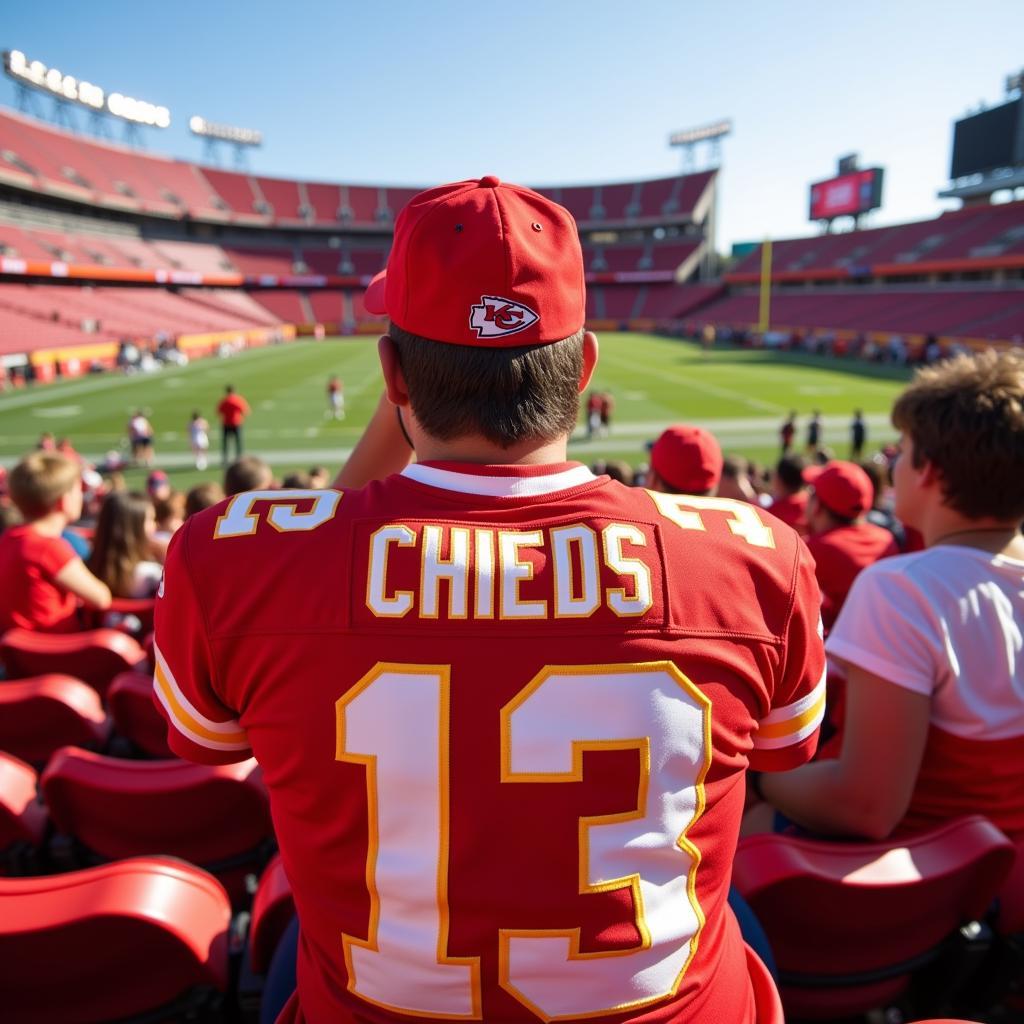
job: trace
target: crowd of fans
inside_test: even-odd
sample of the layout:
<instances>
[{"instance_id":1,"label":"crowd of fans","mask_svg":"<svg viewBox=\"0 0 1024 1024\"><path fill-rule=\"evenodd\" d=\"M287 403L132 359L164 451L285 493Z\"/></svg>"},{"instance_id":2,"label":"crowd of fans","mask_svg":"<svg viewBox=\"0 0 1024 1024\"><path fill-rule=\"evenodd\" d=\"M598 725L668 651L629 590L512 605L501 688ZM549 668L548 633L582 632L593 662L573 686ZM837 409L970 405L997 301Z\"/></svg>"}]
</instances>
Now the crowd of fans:
<instances>
[{"instance_id":1,"label":"crowd of fans","mask_svg":"<svg viewBox=\"0 0 1024 1024\"><path fill-rule=\"evenodd\" d=\"M282 851L304 870L292 877L304 931L299 955L310 978L303 998L333 1007L338 995L314 985L335 968L338 925L314 897L325 859L309 835L338 824L321 820L313 783L341 790L301 742L312 727L285 686L321 686L323 672L301 670L306 647L334 666L346 659L322 653L327 636L361 650L369 667L399 626L340 629L305 606L322 609L325 558L338 556L338 537L383 521L367 547L417 573L435 572L434 590L386 589L370 568L355 592L377 618L398 619L460 572L468 594L471 529L477 579L494 575L493 533L513 538L511 587L501 595L502 620L544 619L547 602L525 600L516 588L542 564L519 559L528 546L545 559L544 530L565 537L560 571L583 582L552 591L573 631L551 617L550 636L509 633L503 652L523 638L557 647L560 667L515 692L500 657L489 668L510 694L503 771L533 784L508 736L538 695L555 702L538 728L537 750L564 715L581 714L571 653L592 644L602 700L667 744L692 736L699 755L667 746L666 764L692 759L697 783L661 779L649 744L646 782L665 809L632 846L666 844L672 856L693 842L707 889L706 949L721 955L703 977L704 997L740 1006L743 993L722 981L738 931L724 908L740 811L744 829L880 840L928 828L966 813L982 813L1019 844L1024 838L1024 503L1024 360L1016 351L962 355L921 368L892 410L901 445L860 461L836 459L825 448L820 413L809 417L804 455L796 453L796 414L780 430L780 457L771 472L724 452L712 432L686 423L669 426L654 440L643 472L616 461L593 467L623 487L565 461L566 444L598 358L597 338L583 329L582 256L559 241L570 216L545 200L490 179L441 188L431 202L460 203L458 221L418 254L427 267L442 247L457 247L465 277L480 272L472 244L486 247L496 221L480 220L493 189L524 219L523 256L551 289L530 301L548 304L526 354L478 342L527 329L530 307L473 288L469 327L463 306L443 302L458 272L400 277L422 235L396 227L394 276L366 307L393 320L379 347L387 392L339 480L347 496L306 494L310 511L289 510L261 534L244 513L201 516L170 541L188 519L227 496L279 488L327 489L330 473L319 465L277 481L269 464L241 450L241 424L248 406L229 388L221 407L225 464L230 437L237 447L222 479L176 493L164 471L151 469L145 493L129 492L117 472L101 478L65 443L47 436L0 481L0 626L64 633L80 628L79 606L119 617L115 600L153 597L168 582L157 619L157 672L214 732L212 741L163 700L171 749L206 764L248 758L260 743ZM377 763L378 748L347 747L345 717L374 719L371 739L415 745L420 715L448 723L436 706L450 684L425 662L412 674L389 662L326 703L332 768ZM456 635L464 667L488 663L462 630L474 615L491 650L494 601L482 587L460 612L450 582L448 622L420 607L421 623L401 627L423 647ZM432 748L432 764L468 764L499 731L462 729L440 726L444 746ZM207 641L210 605L235 632L242 673ZM584 402L590 436L609 428L611 396L594 393ZM241 595L229 572L248 551L268 571ZM426 335L411 334L393 321L408 295L420 301ZM134 458L152 465L152 428L133 416ZM631 586L601 589L596 531L583 520L602 526L606 570ZM415 830L403 823L372 841L401 851ZM642 560L623 554L662 550L660 594ZM680 831L665 824L684 794L698 802ZM867 430L858 411L851 425L851 456L863 456ZM653 666L670 690L627 688ZM302 531L318 538L302 548L278 543L281 533ZM412 558L416 537L405 516L437 539ZM414 820L424 804L411 796L393 817ZM756 942L741 905L729 897L747 942ZM401 777L413 796L421 763L411 761ZM574 824L569 843L573 896L579 850ZM466 819L495 811L478 799L461 808ZM238 722L260 700L251 739ZM275 603L272 628L247 629ZM429 905L447 862L428 873ZM439 523L456 524L444 558ZM452 857L474 869L473 856L451 844ZM685 647L689 678L674 669ZM622 733L602 742L622 753ZM528 386L510 387L509 365ZM548 765L539 781L565 776ZM415 448L424 461L406 469Z\"/></svg>"}]
</instances>

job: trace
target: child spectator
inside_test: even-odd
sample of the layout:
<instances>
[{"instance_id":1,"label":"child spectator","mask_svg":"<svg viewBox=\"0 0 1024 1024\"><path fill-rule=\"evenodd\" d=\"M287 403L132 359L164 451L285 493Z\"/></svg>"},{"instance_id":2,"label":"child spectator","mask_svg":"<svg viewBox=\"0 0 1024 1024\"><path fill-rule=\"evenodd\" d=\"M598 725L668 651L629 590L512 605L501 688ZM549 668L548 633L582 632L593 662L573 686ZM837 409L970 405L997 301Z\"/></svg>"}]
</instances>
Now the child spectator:
<instances>
[{"instance_id":1,"label":"child spectator","mask_svg":"<svg viewBox=\"0 0 1024 1024\"><path fill-rule=\"evenodd\" d=\"M1024 475L1020 470L1024 443L1024 360L1019 353L988 351L975 356L965 355L921 370L894 406L892 420L903 436L894 475L896 516L923 535L926 550L885 559L863 571L855 582L825 648L845 672L847 701L839 760L822 760L756 783L764 798L797 824L820 833L880 838L922 830L965 813L982 813L1011 837L1024 838L1024 645L1024 537Z\"/></svg>"},{"instance_id":2,"label":"child spectator","mask_svg":"<svg viewBox=\"0 0 1024 1024\"><path fill-rule=\"evenodd\" d=\"M162 573L162 566L151 558L150 538L154 523L152 506L144 495L134 492L122 492L109 495L101 508L95 532L89 567L96 576L107 584L114 596L125 598L145 598L155 595Z\"/></svg>"},{"instance_id":3,"label":"child spectator","mask_svg":"<svg viewBox=\"0 0 1024 1024\"><path fill-rule=\"evenodd\" d=\"M206 508L211 507L221 501L225 496L221 485L215 482L207 482L195 486L188 492L185 502L185 518L187 519L198 512Z\"/></svg>"},{"instance_id":4,"label":"child spectator","mask_svg":"<svg viewBox=\"0 0 1024 1024\"><path fill-rule=\"evenodd\" d=\"M330 483L330 474L326 467L319 465L314 465L309 469L308 473L310 480L309 486L314 489L326 489Z\"/></svg>"},{"instance_id":5,"label":"child spectator","mask_svg":"<svg viewBox=\"0 0 1024 1024\"><path fill-rule=\"evenodd\" d=\"M88 607L103 609L108 608L112 597L109 588L92 574L61 534L68 525L78 520L82 509L82 490L79 466L58 452L37 451L27 455L8 475L10 498L26 521L8 529L0 537L0 631L15 626L49 632L71 632L78 628L76 609L79 598Z\"/></svg>"}]
</instances>

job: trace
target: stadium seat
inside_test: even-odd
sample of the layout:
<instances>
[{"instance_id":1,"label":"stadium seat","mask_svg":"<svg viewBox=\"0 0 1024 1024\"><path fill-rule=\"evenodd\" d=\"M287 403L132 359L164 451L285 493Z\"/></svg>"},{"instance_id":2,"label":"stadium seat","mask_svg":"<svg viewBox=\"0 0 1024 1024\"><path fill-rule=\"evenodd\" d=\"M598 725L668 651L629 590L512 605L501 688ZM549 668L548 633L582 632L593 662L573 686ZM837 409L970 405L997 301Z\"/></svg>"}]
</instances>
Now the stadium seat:
<instances>
[{"instance_id":1,"label":"stadium seat","mask_svg":"<svg viewBox=\"0 0 1024 1024\"><path fill-rule=\"evenodd\" d=\"M25 854L40 847L44 839L47 822L47 814L44 806L37 798L37 774L29 764L9 754L0 752L0 874L23 873L15 866L23 862Z\"/></svg>"},{"instance_id":2,"label":"stadium seat","mask_svg":"<svg viewBox=\"0 0 1024 1024\"><path fill-rule=\"evenodd\" d=\"M253 901L249 934L249 949L250 965L255 974L265 974L270 965L273 954L294 913L294 901L289 881L286 876L280 854L276 854L268 864L260 878L258 887Z\"/></svg>"},{"instance_id":3,"label":"stadium seat","mask_svg":"<svg viewBox=\"0 0 1024 1024\"><path fill-rule=\"evenodd\" d=\"M142 751L152 757L169 759L176 756L167 744L167 725L153 703L152 674L135 671L120 673L112 682L107 692L106 702L117 734L129 740Z\"/></svg>"},{"instance_id":4,"label":"stadium seat","mask_svg":"<svg viewBox=\"0 0 1024 1024\"><path fill-rule=\"evenodd\" d=\"M100 750L108 740L110 724L96 690L75 678L61 674L47 674L0 684L0 749L39 767L44 764L59 747L70 745Z\"/></svg>"},{"instance_id":5,"label":"stadium seat","mask_svg":"<svg viewBox=\"0 0 1024 1024\"><path fill-rule=\"evenodd\" d=\"M5 632L0 640L0 656L10 680L52 673L62 673L74 676L92 686L103 697L112 679L119 673L131 669L145 658L143 649L131 638L119 631L110 629L97 629L67 634L47 634L14 627Z\"/></svg>"},{"instance_id":6,"label":"stadium seat","mask_svg":"<svg viewBox=\"0 0 1024 1024\"><path fill-rule=\"evenodd\" d=\"M228 986L228 931L231 912L226 894L215 878L194 867L168 858L139 858L60 875L0 880L0 1004L3 1020L23 1024L94 1024L99 1021L152 1021L199 1019L199 1008L218 1002Z\"/></svg>"},{"instance_id":7,"label":"stadium seat","mask_svg":"<svg viewBox=\"0 0 1024 1024\"><path fill-rule=\"evenodd\" d=\"M138 599L124 598L114 598L109 608L103 611L91 610L86 610L84 614L87 622L92 628L100 628L108 615L132 616L139 621L140 625L137 631L139 635L145 635L153 630L153 621L155 606L155 598L142 598Z\"/></svg>"},{"instance_id":8,"label":"stadium seat","mask_svg":"<svg viewBox=\"0 0 1024 1024\"><path fill-rule=\"evenodd\" d=\"M748 945L744 944L748 970L750 974L757 1014L757 1024L785 1024L785 1020L782 1002L774 981L768 969L752 948Z\"/></svg>"},{"instance_id":9,"label":"stadium seat","mask_svg":"<svg viewBox=\"0 0 1024 1024\"><path fill-rule=\"evenodd\" d=\"M782 999L789 1017L811 1020L837 1019L884 1007L907 993L913 979L926 970L942 970L941 979L933 974L930 996L937 1000L964 981L964 974L976 967L985 951L979 940L969 947L957 945L957 936L978 938L985 929L960 928L984 916L1014 862L1014 845L987 820L974 814L897 842L835 842L775 834L754 835L740 842L734 864L734 883L763 924L779 966Z\"/></svg>"},{"instance_id":10,"label":"stadium seat","mask_svg":"<svg viewBox=\"0 0 1024 1024\"><path fill-rule=\"evenodd\" d=\"M41 776L41 788L55 828L79 845L71 852L74 863L96 858L103 860L162 853L183 858L220 876L234 896L240 895L246 871L258 870L267 855L267 846L273 836L268 799L255 759L228 765L206 766L180 760L136 761L103 756L69 746L55 753Z\"/></svg>"}]
</instances>

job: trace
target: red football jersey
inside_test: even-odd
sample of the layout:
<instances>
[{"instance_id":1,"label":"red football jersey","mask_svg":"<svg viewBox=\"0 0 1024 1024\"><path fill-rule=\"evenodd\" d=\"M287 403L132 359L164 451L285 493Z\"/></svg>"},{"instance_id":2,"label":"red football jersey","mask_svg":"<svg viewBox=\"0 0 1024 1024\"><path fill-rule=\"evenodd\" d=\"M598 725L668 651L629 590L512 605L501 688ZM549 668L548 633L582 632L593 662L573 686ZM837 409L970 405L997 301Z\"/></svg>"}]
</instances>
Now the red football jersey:
<instances>
[{"instance_id":1,"label":"red football jersey","mask_svg":"<svg viewBox=\"0 0 1024 1024\"><path fill-rule=\"evenodd\" d=\"M755 1016L742 942L726 898L743 804L745 768L787 769L812 756L824 705L824 658L813 564L795 532L743 502L630 490L579 465L492 468L428 462L357 491L265 491L245 493L189 519L172 541L156 617L156 694L177 753L207 763L257 756L269 789L278 838L302 925L298 967L299 1020L327 1024L347 1010L374 1024L423 1018L508 1024L531 1020L753 1024Z\"/></svg>"},{"instance_id":2,"label":"red football jersey","mask_svg":"<svg viewBox=\"0 0 1024 1024\"><path fill-rule=\"evenodd\" d=\"M9 528L0 538L0 632L14 626L49 632L69 632L79 627L75 616L77 601L73 594L54 583L52 578L77 556L70 543L61 537L42 536L29 524Z\"/></svg>"}]
</instances>

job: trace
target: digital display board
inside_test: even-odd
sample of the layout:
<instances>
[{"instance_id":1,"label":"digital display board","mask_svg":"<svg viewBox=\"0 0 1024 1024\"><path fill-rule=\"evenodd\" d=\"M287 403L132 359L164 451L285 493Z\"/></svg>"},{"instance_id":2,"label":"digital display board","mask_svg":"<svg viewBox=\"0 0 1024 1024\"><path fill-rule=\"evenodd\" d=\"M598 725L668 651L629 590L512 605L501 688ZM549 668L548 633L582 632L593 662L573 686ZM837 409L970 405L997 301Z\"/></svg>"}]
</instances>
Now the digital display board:
<instances>
[{"instance_id":1,"label":"digital display board","mask_svg":"<svg viewBox=\"0 0 1024 1024\"><path fill-rule=\"evenodd\" d=\"M950 176L954 179L999 168L1013 167L1024 162L1024 129L1021 124L1022 114L1022 99L1018 97L1012 101L957 121L954 127L953 150Z\"/></svg>"},{"instance_id":2,"label":"digital display board","mask_svg":"<svg viewBox=\"0 0 1024 1024\"><path fill-rule=\"evenodd\" d=\"M827 220L841 216L854 216L879 207L881 203L883 172L879 167L842 175L828 180L812 184L810 190L810 220Z\"/></svg>"}]
</instances>

